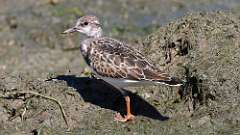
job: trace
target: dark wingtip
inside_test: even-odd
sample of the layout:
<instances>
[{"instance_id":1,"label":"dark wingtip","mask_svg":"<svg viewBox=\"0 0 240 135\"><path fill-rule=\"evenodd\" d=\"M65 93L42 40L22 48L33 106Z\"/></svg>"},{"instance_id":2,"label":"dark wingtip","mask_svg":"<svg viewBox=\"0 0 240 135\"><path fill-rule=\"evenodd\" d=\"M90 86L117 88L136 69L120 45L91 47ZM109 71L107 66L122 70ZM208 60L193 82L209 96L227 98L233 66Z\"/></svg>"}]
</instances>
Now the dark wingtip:
<instances>
[{"instance_id":1,"label":"dark wingtip","mask_svg":"<svg viewBox=\"0 0 240 135\"><path fill-rule=\"evenodd\" d=\"M171 77L170 81L164 82L171 86L179 86L183 85L184 81L180 79L175 77Z\"/></svg>"}]
</instances>

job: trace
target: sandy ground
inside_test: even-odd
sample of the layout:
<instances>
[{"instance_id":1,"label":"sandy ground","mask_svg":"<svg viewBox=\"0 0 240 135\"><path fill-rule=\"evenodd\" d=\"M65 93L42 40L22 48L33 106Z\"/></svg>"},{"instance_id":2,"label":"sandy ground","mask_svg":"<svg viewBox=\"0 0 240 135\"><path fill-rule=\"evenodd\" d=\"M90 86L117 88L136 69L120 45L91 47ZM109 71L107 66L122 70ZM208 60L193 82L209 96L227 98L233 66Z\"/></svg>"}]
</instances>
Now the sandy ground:
<instances>
[{"instance_id":1,"label":"sandy ground","mask_svg":"<svg viewBox=\"0 0 240 135\"><path fill-rule=\"evenodd\" d=\"M94 1L82 0L42 0L38 1L30 0L13 0L9 1L1 0L0 9L0 97L0 134L113 134L190 134L240 134L239 85L240 33L239 7L240 3L236 0L216 0L196 2L188 0L180 2L175 0L145 1L110 1L98 0ZM74 23L76 17L89 13L101 16L106 35L129 41L136 48L140 50L160 68L187 81L183 88L172 88L165 86L153 86L127 89L132 99L133 113L137 116L134 121L126 123L118 123L113 120L114 114L118 112L124 114L124 101L118 91L102 81L90 77L78 49L80 40L78 35L62 36L61 32ZM70 131L67 131L67 126L58 104L49 97L60 102L65 112ZM205 11L209 12L216 10L226 10L220 13L195 13L191 15L185 14L195 11ZM232 13L225 11L230 9Z\"/></svg>"}]
</instances>

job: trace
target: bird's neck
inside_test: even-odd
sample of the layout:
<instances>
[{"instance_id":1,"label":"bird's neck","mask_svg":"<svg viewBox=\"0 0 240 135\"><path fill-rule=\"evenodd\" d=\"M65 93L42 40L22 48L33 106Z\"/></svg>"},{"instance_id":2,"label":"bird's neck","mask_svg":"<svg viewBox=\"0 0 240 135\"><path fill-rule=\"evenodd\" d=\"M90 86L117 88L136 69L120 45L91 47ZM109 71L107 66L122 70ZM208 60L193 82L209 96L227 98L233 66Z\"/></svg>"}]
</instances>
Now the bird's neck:
<instances>
[{"instance_id":1,"label":"bird's neck","mask_svg":"<svg viewBox=\"0 0 240 135\"><path fill-rule=\"evenodd\" d=\"M101 28L100 27L96 29L87 35L89 39L90 38L99 38L103 36L103 34L101 33L103 33Z\"/></svg>"}]
</instances>

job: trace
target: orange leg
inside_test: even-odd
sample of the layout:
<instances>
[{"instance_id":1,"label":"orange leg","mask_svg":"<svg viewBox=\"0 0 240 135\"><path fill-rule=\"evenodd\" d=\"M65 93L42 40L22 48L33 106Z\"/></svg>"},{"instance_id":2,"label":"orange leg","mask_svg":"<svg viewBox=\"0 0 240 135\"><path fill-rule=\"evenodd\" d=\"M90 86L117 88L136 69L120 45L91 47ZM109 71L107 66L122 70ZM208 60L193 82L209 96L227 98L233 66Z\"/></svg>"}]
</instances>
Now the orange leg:
<instances>
[{"instance_id":1,"label":"orange leg","mask_svg":"<svg viewBox=\"0 0 240 135\"><path fill-rule=\"evenodd\" d=\"M133 120L134 116L131 112L130 101L130 97L128 96L123 97L125 98L127 112L127 116L126 114L123 118L120 113L117 113L117 114L114 119L117 121L123 122L127 122L128 121Z\"/></svg>"}]
</instances>

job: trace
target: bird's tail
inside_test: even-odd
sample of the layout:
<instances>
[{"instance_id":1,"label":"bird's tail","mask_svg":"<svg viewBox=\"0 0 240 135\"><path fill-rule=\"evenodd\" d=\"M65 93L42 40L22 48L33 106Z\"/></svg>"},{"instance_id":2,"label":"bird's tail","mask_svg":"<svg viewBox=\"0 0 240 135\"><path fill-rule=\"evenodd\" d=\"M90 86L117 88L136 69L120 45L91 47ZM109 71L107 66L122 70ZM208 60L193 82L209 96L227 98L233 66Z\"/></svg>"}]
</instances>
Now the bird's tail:
<instances>
[{"instance_id":1,"label":"bird's tail","mask_svg":"<svg viewBox=\"0 0 240 135\"><path fill-rule=\"evenodd\" d=\"M174 77L170 77L170 79L166 81L167 80L163 81L158 81L158 83L159 83L171 86L179 86L183 85L184 81L178 78Z\"/></svg>"}]
</instances>

